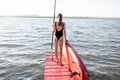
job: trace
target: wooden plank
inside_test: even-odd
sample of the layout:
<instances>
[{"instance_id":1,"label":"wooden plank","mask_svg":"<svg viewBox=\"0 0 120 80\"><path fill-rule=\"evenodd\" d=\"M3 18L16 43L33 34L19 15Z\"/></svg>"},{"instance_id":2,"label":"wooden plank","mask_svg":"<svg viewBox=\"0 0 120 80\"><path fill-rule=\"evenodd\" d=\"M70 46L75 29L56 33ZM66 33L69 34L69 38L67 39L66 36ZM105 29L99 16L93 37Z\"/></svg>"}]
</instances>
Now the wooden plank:
<instances>
[{"instance_id":1,"label":"wooden plank","mask_svg":"<svg viewBox=\"0 0 120 80\"><path fill-rule=\"evenodd\" d=\"M45 77L44 80L73 80L68 76L56 76L54 77Z\"/></svg>"},{"instance_id":2,"label":"wooden plank","mask_svg":"<svg viewBox=\"0 0 120 80\"><path fill-rule=\"evenodd\" d=\"M55 61L56 59L54 55L53 56L54 59L52 61L52 57L50 53L48 54L46 54L45 68L44 75L44 80L74 80L70 78L71 71L70 73L69 71L68 64L66 62L64 58L63 56L62 63L63 61L63 66L60 65L60 63L58 63Z\"/></svg>"}]
</instances>

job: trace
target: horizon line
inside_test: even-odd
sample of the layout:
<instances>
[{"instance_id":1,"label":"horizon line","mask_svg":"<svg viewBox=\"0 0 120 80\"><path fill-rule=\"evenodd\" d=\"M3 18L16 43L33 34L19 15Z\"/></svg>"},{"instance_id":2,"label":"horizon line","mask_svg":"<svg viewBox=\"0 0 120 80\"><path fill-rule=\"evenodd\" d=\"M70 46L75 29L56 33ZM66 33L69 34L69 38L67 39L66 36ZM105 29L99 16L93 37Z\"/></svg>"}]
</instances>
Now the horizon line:
<instances>
[{"instance_id":1,"label":"horizon line","mask_svg":"<svg viewBox=\"0 0 120 80\"><path fill-rule=\"evenodd\" d=\"M95 19L120 19L120 17L96 17L90 16L92 17L88 16L64 16L64 18L79 18L88 19L86 18L90 19L88 18ZM19 15L11 16L13 15L9 15L5 16L0 16L1 17L14 17L27 18L53 18L53 16L44 16L32 15Z\"/></svg>"}]
</instances>

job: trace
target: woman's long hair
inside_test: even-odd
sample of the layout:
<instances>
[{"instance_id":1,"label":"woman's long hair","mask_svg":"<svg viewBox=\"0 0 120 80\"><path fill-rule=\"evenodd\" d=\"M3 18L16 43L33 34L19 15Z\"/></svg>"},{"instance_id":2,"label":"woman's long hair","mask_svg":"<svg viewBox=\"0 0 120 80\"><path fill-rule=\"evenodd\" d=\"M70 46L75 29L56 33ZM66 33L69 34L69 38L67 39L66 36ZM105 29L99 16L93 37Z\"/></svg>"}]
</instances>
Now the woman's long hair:
<instances>
[{"instance_id":1,"label":"woman's long hair","mask_svg":"<svg viewBox=\"0 0 120 80\"><path fill-rule=\"evenodd\" d=\"M59 20L59 21L58 25L60 26L64 25L62 23L62 17L63 17L61 13L58 14Z\"/></svg>"}]
</instances>

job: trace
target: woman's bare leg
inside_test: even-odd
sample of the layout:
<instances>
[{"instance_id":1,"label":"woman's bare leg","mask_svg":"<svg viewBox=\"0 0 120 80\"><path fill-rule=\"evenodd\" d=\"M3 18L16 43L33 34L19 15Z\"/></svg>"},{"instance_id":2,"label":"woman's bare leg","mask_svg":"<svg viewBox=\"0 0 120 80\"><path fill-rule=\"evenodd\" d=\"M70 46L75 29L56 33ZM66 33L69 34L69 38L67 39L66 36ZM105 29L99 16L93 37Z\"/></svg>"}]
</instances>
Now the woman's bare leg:
<instances>
[{"instance_id":1,"label":"woman's bare leg","mask_svg":"<svg viewBox=\"0 0 120 80\"><path fill-rule=\"evenodd\" d=\"M57 62L58 63L59 62L58 57L58 40L55 36L55 54Z\"/></svg>"},{"instance_id":2,"label":"woman's bare leg","mask_svg":"<svg viewBox=\"0 0 120 80\"><path fill-rule=\"evenodd\" d=\"M63 65L62 62L62 51L63 41L63 37L61 37L59 41L60 51L60 61L61 65Z\"/></svg>"}]
</instances>

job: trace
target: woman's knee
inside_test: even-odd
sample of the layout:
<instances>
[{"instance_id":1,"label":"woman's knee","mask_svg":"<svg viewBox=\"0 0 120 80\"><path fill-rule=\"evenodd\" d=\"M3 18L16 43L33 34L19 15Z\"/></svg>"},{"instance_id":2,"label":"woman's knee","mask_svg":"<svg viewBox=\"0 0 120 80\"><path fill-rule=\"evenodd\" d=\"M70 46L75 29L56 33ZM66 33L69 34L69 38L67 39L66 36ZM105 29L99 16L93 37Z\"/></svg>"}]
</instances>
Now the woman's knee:
<instances>
[{"instance_id":1,"label":"woman's knee","mask_svg":"<svg viewBox=\"0 0 120 80\"><path fill-rule=\"evenodd\" d=\"M59 42L58 41L56 38L54 40L55 44Z\"/></svg>"},{"instance_id":2,"label":"woman's knee","mask_svg":"<svg viewBox=\"0 0 120 80\"><path fill-rule=\"evenodd\" d=\"M63 40L61 39L60 41L60 45L62 45L63 44Z\"/></svg>"}]
</instances>

